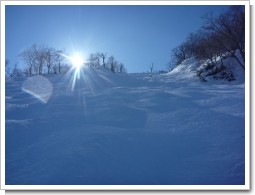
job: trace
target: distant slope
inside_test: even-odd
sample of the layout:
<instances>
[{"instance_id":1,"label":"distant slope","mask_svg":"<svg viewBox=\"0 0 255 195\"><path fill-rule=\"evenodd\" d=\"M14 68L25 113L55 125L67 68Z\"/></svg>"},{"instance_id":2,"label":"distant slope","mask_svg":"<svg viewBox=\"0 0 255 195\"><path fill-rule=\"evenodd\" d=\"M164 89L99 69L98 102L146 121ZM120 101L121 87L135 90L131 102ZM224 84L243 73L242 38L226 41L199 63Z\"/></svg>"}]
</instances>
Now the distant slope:
<instances>
[{"instance_id":1,"label":"distant slope","mask_svg":"<svg viewBox=\"0 0 255 195\"><path fill-rule=\"evenodd\" d=\"M28 79L12 79L6 80L6 130L6 184L11 185L52 185L124 184L172 185L177 184L199 185L206 184L244 184L244 162L244 84L233 85L201 83L193 78L195 70L192 64L186 72L182 74L179 67L169 74L113 74L109 72L87 69L76 82L72 90L74 74L40 77L34 75L33 83L37 85L30 94L22 90ZM43 90L48 91L47 101L42 101L38 98ZM49 82L52 87L52 94L49 93ZM184 76L179 81L176 76ZM35 82L40 79L45 82Z\"/></svg>"}]
</instances>

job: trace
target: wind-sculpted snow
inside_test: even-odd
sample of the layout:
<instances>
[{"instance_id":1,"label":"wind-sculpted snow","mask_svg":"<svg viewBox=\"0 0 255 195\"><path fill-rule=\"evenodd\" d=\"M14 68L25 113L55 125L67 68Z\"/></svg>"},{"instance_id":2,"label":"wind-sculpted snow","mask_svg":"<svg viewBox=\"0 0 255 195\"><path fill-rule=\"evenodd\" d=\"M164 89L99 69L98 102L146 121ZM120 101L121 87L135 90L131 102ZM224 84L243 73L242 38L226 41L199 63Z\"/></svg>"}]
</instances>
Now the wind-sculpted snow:
<instances>
[{"instance_id":1,"label":"wind-sculpted snow","mask_svg":"<svg viewBox=\"0 0 255 195\"><path fill-rule=\"evenodd\" d=\"M63 185L114 184L148 184L152 185L195 184L201 185L206 184L244 184L244 92L244 85L211 84L200 82L196 79L178 79L168 74L113 74L102 71L87 70L86 79L77 80L74 89L70 91L70 79L63 75L52 76L47 78L53 87L51 98L44 102L38 100L38 98L22 91L25 80L10 80L6 82L6 184L41 185L48 184Z\"/></svg>"}]
</instances>

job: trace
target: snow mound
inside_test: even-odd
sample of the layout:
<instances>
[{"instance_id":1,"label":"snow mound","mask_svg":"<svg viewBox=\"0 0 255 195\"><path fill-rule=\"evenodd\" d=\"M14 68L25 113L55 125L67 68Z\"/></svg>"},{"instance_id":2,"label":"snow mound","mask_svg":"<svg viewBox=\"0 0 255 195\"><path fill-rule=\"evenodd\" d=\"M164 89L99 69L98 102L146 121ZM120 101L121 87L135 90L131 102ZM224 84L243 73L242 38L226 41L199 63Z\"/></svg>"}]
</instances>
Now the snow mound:
<instances>
[{"instance_id":1,"label":"snow mound","mask_svg":"<svg viewBox=\"0 0 255 195\"><path fill-rule=\"evenodd\" d=\"M184 60L181 64L174 68L171 72L167 73L167 75L174 76L177 78L184 78L188 79L192 78L196 78L196 73L197 69L199 66L199 62L198 60L194 58L192 58Z\"/></svg>"},{"instance_id":2,"label":"snow mound","mask_svg":"<svg viewBox=\"0 0 255 195\"><path fill-rule=\"evenodd\" d=\"M205 82L209 81L211 82L215 82L219 81L219 82L223 83L231 81L233 83L240 84L244 83L245 79L245 72L244 70L233 57L227 54L225 54L222 58L220 57L216 57L214 62L213 63L209 60L199 60L194 57L184 60L181 64L176 67L170 72L165 75L167 75L175 77L175 79L191 79L196 80L200 79L200 80ZM241 55L237 53L236 55L241 62Z\"/></svg>"}]
</instances>

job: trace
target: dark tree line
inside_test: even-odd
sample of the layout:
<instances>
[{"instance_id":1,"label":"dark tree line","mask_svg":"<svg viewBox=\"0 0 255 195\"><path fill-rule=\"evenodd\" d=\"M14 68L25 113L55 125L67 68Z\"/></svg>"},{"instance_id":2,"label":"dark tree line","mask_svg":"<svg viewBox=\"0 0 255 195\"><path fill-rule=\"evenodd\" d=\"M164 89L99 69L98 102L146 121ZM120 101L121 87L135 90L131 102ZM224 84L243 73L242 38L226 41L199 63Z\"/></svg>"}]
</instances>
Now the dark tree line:
<instances>
[{"instance_id":1,"label":"dark tree line","mask_svg":"<svg viewBox=\"0 0 255 195\"><path fill-rule=\"evenodd\" d=\"M202 60L210 59L211 63L215 65L217 57L223 58L228 55L234 58L243 69L245 69L245 13L244 6L238 6L230 6L228 10L215 18L211 13L204 17L204 24L197 32L189 34L185 42L184 42L172 50L172 56L171 63L173 60L175 64L178 65L184 60L193 57ZM240 53L241 59L239 56Z\"/></svg>"}]
</instances>

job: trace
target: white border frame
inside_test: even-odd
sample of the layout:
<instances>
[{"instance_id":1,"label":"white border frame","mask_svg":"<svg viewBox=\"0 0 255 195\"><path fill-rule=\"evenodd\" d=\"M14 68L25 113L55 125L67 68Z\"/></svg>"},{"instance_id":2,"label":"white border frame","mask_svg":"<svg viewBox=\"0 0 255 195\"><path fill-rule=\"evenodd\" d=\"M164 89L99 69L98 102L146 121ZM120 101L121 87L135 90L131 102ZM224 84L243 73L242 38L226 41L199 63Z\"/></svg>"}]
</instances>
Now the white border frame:
<instances>
[{"instance_id":1,"label":"white border frame","mask_svg":"<svg viewBox=\"0 0 255 195\"><path fill-rule=\"evenodd\" d=\"M242 0L237 1L1 1L1 111L2 109L1 116L1 189L6 190L250 190L250 4L249 0ZM3 65L5 64L5 5L245 5L245 60L246 64L245 69L245 185L5 185L5 73L4 75L5 69Z\"/></svg>"}]
</instances>

